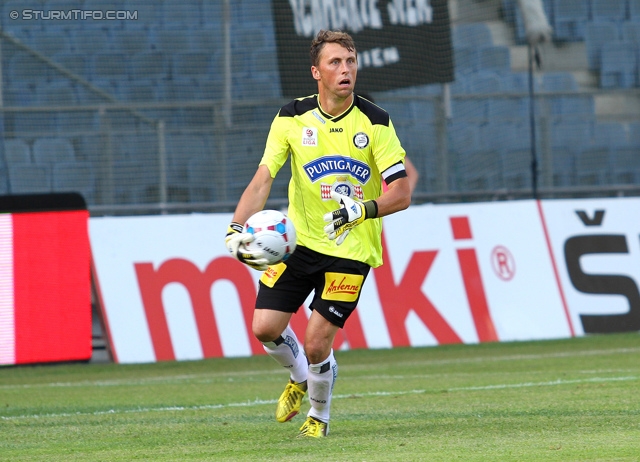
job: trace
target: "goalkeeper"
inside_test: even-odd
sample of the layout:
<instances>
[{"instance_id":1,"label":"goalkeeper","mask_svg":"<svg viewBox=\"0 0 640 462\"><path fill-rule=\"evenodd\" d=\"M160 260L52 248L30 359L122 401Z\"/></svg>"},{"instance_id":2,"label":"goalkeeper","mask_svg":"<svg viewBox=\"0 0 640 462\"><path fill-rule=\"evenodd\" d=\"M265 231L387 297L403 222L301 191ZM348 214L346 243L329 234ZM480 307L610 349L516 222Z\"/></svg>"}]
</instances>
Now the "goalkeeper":
<instances>
[{"instance_id":1,"label":"goalkeeper","mask_svg":"<svg viewBox=\"0 0 640 462\"><path fill-rule=\"evenodd\" d=\"M328 435L332 392L338 369L332 346L336 334L356 307L369 270L382 264L381 217L406 209L410 203L410 187L403 161L405 154L387 112L354 93L357 70L357 54L353 40L346 32L321 30L313 40L310 48L311 74L317 83L318 94L296 99L281 108L272 123L263 156L256 172L237 205L226 239L227 248L234 257L258 270L266 270L260 279L252 326L253 334L263 343L265 351L290 373L290 379L277 404L276 421L287 422L299 412L304 395L308 393L311 407L299 432L302 437L322 437ZM289 156L291 156L291 179L289 185L289 216L297 229L297 249L287 261L268 268L259 252L249 252L244 245L252 236L242 232L242 224L254 213L264 208L273 180ZM289 326L290 319L312 292L310 317L302 344ZM382 179L388 184L388 191L382 192Z\"/></svg>"}]
</instances>

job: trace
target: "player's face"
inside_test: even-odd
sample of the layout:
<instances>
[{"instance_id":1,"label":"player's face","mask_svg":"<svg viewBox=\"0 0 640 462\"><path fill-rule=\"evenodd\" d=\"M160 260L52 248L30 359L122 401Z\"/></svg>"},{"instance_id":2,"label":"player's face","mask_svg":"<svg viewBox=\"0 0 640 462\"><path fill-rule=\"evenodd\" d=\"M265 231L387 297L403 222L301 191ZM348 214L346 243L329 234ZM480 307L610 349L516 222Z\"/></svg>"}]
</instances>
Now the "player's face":
<instances>
[{"instance_id":1,"label":"player's face","mask_svg":"<svg viewBox=\"0 0 640 462\"><path fill-rule=\"evenodd\" d=\"M340 98L346 98L350 96L354 90L357 72L357 60L355 51L350 51L337 43L328 43L324 45L320 54L318 67L312 65L312 74L319 84L319 88L331 93Z\"/></svg>"}]
</instances>

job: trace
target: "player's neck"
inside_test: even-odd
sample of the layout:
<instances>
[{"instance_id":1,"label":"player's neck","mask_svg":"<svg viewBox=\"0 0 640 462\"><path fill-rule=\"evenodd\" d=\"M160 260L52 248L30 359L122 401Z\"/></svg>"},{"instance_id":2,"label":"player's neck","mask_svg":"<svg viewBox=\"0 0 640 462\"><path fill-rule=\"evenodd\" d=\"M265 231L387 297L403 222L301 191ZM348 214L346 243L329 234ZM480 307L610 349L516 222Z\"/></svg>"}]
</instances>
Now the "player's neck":
<instances>
[{"instance_id":1,"label":"player's neck","mask_svg":"<svg viewBox=\"0 0 640 462\"><path fill-rule=\"evenodd\" d=\"M319 94L318 100L321 108L323 112L330 115L335 117L340 115L346 111L351 105L354 97L352 92L352 94L346 98L338 98L329 96L325 94Z\"/></svg>"}]
</instances>

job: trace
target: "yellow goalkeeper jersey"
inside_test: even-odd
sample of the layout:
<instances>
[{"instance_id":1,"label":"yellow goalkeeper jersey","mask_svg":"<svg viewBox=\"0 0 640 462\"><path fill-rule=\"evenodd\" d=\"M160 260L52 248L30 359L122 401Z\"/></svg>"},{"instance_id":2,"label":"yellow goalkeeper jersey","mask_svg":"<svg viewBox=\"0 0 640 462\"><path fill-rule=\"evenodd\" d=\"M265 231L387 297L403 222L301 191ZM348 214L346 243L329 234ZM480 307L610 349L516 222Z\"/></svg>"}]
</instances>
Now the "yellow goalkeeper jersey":
<instances>
[{"instance_id":1,"label":"yellow goalkeeper jersey","mask_svg":"<svg viewBox=\"0 0 640 462\"><path fill-rule=\"evenodd\" d=\"M381 231L382 227L381 218L369 219L351 230L350 234L340 246L328 239L323 229L326 224L323 219L326 213L338 208L339 204L330 198L332 190L362 201L375 199L382 194L382 174L389 181L400 166L404 177L403 163L405 154L387 112L365 99L355 95L352 105L342 114L334 117L324 112L320 106L317 95L294 100L280 109L272 124L260 164L268 167L273 179L291 154L291 178L288 189L289 203L288 215L296 226L298 244L324 254L363 262L375 267L382 265Z\"/></svg>"}]
</instances>

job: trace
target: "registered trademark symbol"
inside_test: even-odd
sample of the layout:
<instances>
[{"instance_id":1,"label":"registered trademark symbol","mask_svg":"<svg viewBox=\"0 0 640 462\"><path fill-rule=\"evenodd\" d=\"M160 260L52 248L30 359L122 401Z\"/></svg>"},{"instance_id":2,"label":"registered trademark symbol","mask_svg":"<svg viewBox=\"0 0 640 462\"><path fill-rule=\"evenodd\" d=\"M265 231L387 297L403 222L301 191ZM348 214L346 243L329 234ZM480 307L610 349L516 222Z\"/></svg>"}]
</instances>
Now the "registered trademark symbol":
<instances>
[{"instance_id":1,"label":"registered trademark symbol","mask_svg":"<svg viewBox=\"0 0 640 462\"><path fill-rule=\"evenodd\" d=\"M505 281L511 280L515 274L515 261L510 251L505 246L496 246L492 251L491 257L493 270L499 278Z\"/></svg>"}]
</instances>

